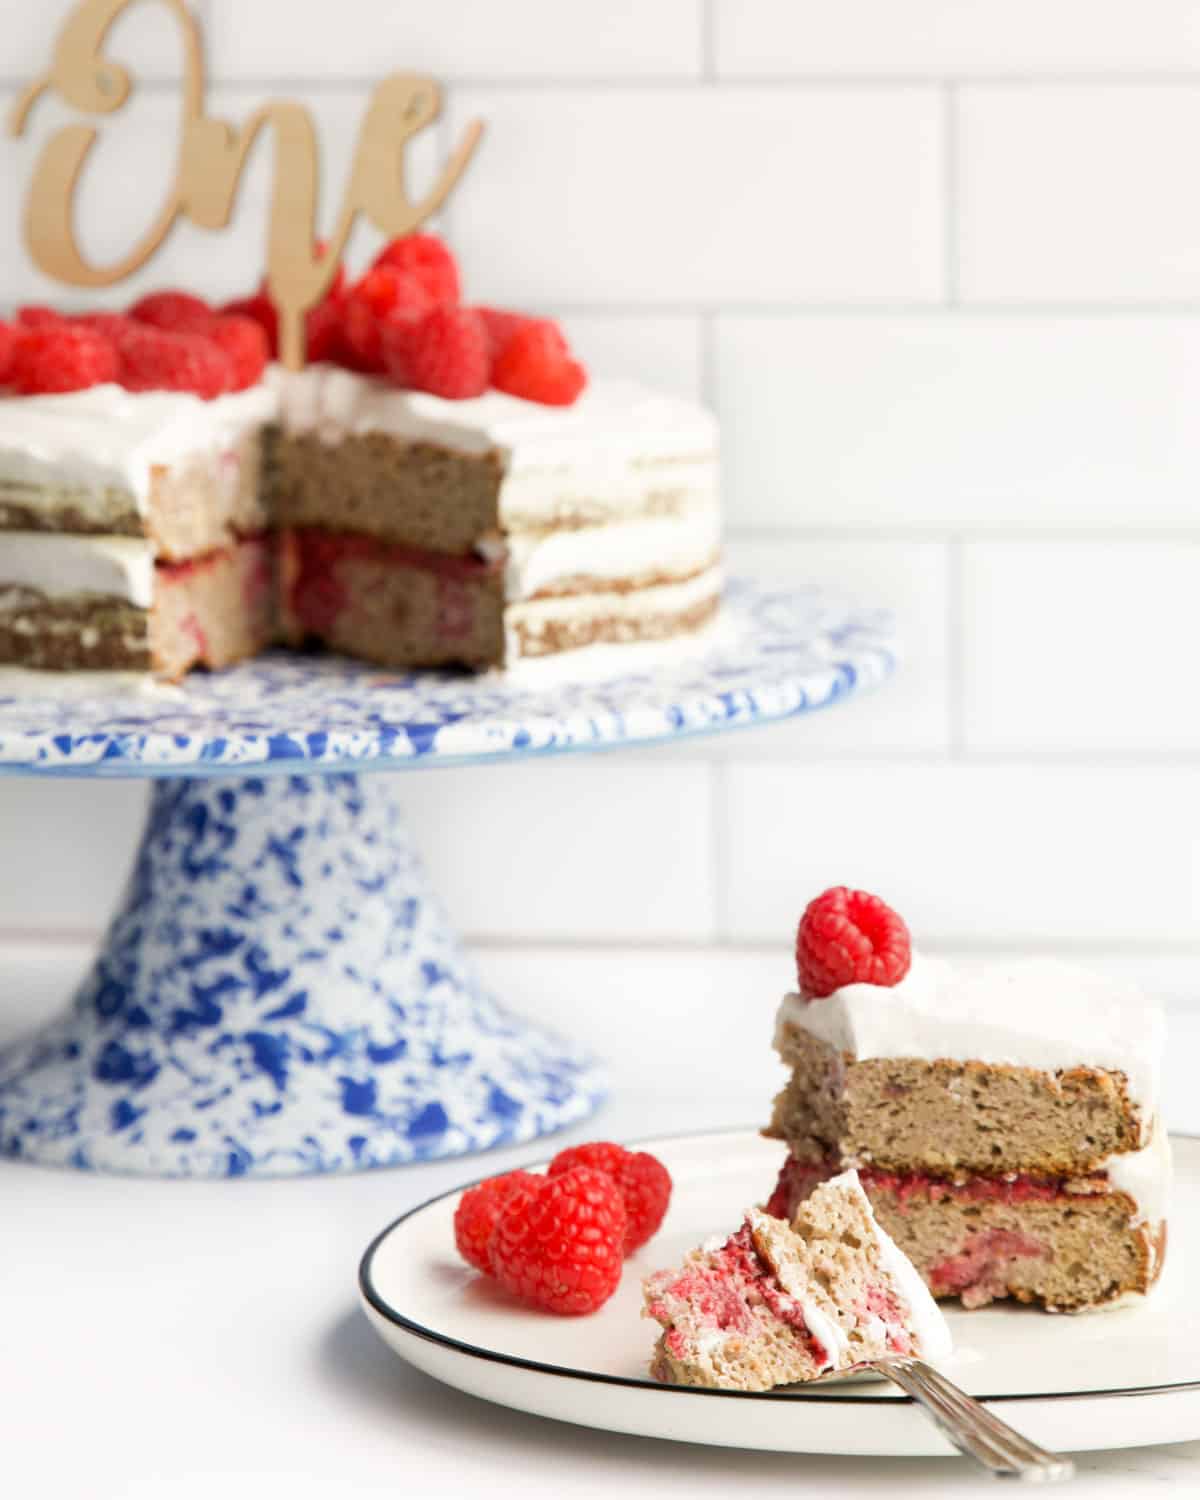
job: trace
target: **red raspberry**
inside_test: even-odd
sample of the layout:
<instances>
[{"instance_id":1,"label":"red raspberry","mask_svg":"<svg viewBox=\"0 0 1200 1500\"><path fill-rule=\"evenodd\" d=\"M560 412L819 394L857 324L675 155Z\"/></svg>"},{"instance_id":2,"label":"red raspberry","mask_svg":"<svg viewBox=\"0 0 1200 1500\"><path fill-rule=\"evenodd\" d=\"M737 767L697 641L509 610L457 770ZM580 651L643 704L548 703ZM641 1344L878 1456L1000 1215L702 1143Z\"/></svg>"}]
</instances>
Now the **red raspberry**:
<instances>
[{"instance_id":1,"label":"red raspberry","mask_svg":"<svg viewBox=\"0 0 1200 1500\"><path fill-rule=\"evenodd\" d=\"M17 322L19 326L29 328L59 324L67 320L61 314L51 307L40 305L26 305L19 308L17 314Z\"/></svg>"},{"instance_id":2,"label":"red raspberry","mask_svg":"<svg viewBox=\"0 0 1200 1500\"><path fill-rule=\"evenodd\" d=\"M129 316L135 320L169 332L182 333L205 333L214 318L213 308L201 298L179 290L165 290L142 297L129 310Z\"/></svg>"},{"instance_id":3,"label":"red raspberry","mask_svg":"<svg viewBox=\"0 0 1200 1500\"><path fill-rule=\"evenodd\" d=\"M500 390L525 399L551 405L571 405L587 384L586 370L574 360L558 325L550 320L530 320L514 331L496 360L492 372L492 384Z\"/></svg>"},{"instance_id":4,"label":"red raspberry","mask_svg":"<svg viewBox=\"0 0 1200 1500\"><path fill-rule=\"evenodd\" d=\"M324 361L337 362L344 346L343 327L344 304L340 298L328 297L306 312L306 360L311 363Z\"/></svg>"},{"instance_id":5,"label":"red raspberry","mask_svg":"<svg viewBox=\"0 0 1200 1500\"><path fill-rule=\"evenodd\" d=\"M421 283L432 305L457 304L460 300L460 277L455 257L443 240L436 235L415 233L395 239L380 252L373 264L377 267L390 267L414 277Z\"/></svg>"},{"instance_id":6,"label":"red raspberry","mask_svg":"<svg viewBox=\"0 0 1200 1500\"><path fill-rule=\"evenodd\" d=\"M20 393L29 394L70 392L117 380L120 363L117 352L109 339L91 329L60 321L22 328L13 353L10 380Z\"/></svg>"},{"instance_id":7,"label":"red raspberry","mask_svg":"<svg viewBox=\"0 0 1200 1500\"><path fill-rule=\"evenodd\" d=\"M501 1207L519 1186L539 1180L528 1172L518 1170L482 1181L465 1191L455 1211L454 1220L455 1243L459 1252L468 1263L485 1274L492 1274L489 1245Z\"/></svg>"},{"instance_id":8,"label":"red raspberry","mask_svg":"<svg viewBox=\"0 0 1200 1500\"><path fill-rule=\"evenodd\" d=\"M123 337L120 348L121 384L131 391L170 390L189 392L210 400L232 388L233 364L224 351L209 338L199 334L173 333L145 325Z\"/></svg>"},{"instance_id":9,"label":"red raspberry","mask_svg":"<svg viewBox=\"0 0 1200 1500\"><path fill-rule=\"evenodd\" d=\"M16 346L18 335L17 330L7 323L0 322L0 386L8 382L12 361Z\"/></svg>"},{"instance_id":10,"label":"red raspberry","mask_svg":"<svg viewBox=\"0 0 1200 1500\"><path fill-rule=\"evenodd\" d=\"M536 320L526 314L484 306L480 306L476 310L484 322L488 334L490 349L493 360L497 358L518 328Z\"/></svg>"},{"instance_id":11,"label":"red raspberry","mask_svg":"<svg viewBox=\"0 0 1200 1500\"><path fill-rule=\"evenodd\" d=\"M608 1142L592 1142L564 1149L549 1163L548 1174L553 1176L580 1166L606 1172L612 1177L622 1195L627 1215L624 1255L628 1256L650 1239L660 1227L668 1207L672 1188L671 1177L664 1165L650 1153L642 1152L633 1153L616 1144Z\"/></svg>"},{"instance_id":12,"label":"red raspberry","mask_svg":"<svg viewBox=\"0 0 1200 1500\"><path fill-rule=\"evenodd\" d=\"M394 317L423 315L432 309L433 303L423 283L412 275L385 265L371 269L349 291L343 307L343 335L351 366L364 372L383 373L385 362L381 334L381 323Z\"/></svg>"},{"instance_id":13,"label":"red raspberry","mask_svg":"<svg viewBox=\"0 0 1200 1500\"><path fill-rule=\"evenodd\" d=\"M259 324L267 338L269 350L273 358L278 349L278 317L277 310L270 297L261 291L253 296L227 302L217 309L218 316L241 317L249 318Z\"/></svg>"},{"instance_id":14,"label":"red raspberry","mask_svg":"<svg viewBox=\"0 0 1200 1500\"><path fill-rule=\"evenodd\" d=\"M141 326L125 314L103 311L96 311L75 316L70 321L76 326L87 328L117 343L132 329L136 330Z\"/></svg>"},{"instance_id":15,"label":"red raspberry","mask_svg":"<svg viewBox=\"0 0 1200 1500\"><path fill-rule=\"evenodd\" d=\"M552 1177L538 1178L517 1188L502 1206L490 1244L492 1269L501 1285L527 1303L564 1316L594 1312L607 1301L619 1284L622 1268L622 1250L626 1229L626 1211L618 1188L609 1174L581 1166Z\"/></svg>"},{"instance_id":16,"label":"red raspberry","mask_svg":"<svg viewBox=\"0 0 1200 1500\"><path fill-rule=\"evenodd\" d=\"M453 400L480 396L487 388L490 363L487 333L482 320L473 309L445 306L436 308L419 319L390 318L383 327L384 354L388 377L399 385Z\"/></svg>"},{"instance_id":17,"label":"red raspberry","mask_svg":"<svg viewBox=\"0 0 1200 1500\"><path fill-rule=\"evenodd\" d=\"M261 325L253 319L237 316L225 316L213 319L207 335L226 355L232 367L231 389L237 391L249 388L260 380L270 357L270 349L266 334Z\"/></svg>"},{"instance_id":18,"label":"red raspberry","mask_svg":"<svg viewBox=\"0 0 1200 1500\"><path fill-rule=\"evenodd\" d=\"M911 938L904 921L876 895L834 886L809 903L799 923L796 938L796 958L800 990L807 998L821 998L848 984L863 983L886 987L895 986L907 973L911 964Z\"/></svg>"}]
</instances>

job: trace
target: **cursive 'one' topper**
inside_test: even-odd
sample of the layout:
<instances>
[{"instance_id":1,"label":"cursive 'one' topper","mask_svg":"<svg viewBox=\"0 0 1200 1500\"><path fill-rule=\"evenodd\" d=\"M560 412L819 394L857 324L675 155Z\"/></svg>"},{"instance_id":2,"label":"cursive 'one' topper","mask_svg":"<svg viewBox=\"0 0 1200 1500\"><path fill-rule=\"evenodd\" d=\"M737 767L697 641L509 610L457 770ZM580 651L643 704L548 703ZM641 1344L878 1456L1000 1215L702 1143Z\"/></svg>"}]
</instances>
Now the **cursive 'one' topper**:
<instances>
[{"instance_id":1,"label":"cursive 'one' topper","mask_svg":"<svg viewBox=\"0 0 1200 1500\"><path fill-rule=\"evenodd\" d=\"M404 184L403 152L408 140L440 115L441 93L433 79L396 73L380 82L369 100L339 218L322 254L316 250L317 138L310 113L295 101L272 101L254 112L240 130L205 113L203 47L198 23L182 0L164 0L181 28L184 104L175 179L154 222L124 258L108 267L89 263L77 245L73 215L73 195L98 130L82 123L65 125L49 139L38 161L26 205L24 238L33 261L46 274L78 287L116 284L151 258L178 217L212 230L228 225L248 152L265 125L275 128L275 149L267 260L269 290L279 310L281 360L292 369L304 364L304 313L324 295L360 211L388 237L410 233L441 206L472 156L483 130L480 121L471 121L433 188L417 203L410 202ZM10 133L22 135L32 105L49 88L78 110L104 115L120 110L132 90L128 70L103 55L108 33L117 16L138 0L81 0L58 36L51 67L25 90L12 111Z\"/></svg>"}]
</instances>

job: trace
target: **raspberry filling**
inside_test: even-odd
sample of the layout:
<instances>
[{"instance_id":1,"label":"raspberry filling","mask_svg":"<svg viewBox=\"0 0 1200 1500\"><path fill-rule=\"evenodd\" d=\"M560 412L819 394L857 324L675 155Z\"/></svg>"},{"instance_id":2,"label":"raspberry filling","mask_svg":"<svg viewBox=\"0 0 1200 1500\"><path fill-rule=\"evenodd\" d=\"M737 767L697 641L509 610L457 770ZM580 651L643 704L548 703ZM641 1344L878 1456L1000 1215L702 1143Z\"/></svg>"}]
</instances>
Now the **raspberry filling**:
<instances>
[{"instance_id":1,"label":"raspberry filling","mask_svg":"<svg viewBox=\"0 0 1200 1500\"><path fill-rule=\"evenodd\" d=\"M961 1182L951 1182L923 1172L901 1173L865 1166L858 1169L859 1180L867 1192L887 1193L894 1199L899 1212L905 1213L914 1202L997 1203L1016 1205L1032 1202L1048 1202L1079 1196L1079 1187L1068 1192L1065 1179L1016 1174L1010 1178L970 1177ZM783 1166L765 1210L773 1216L788 1219L818 1184L837 1174L842 1168L832 1157L811 1164L789 1158Z\"/></svg>"},{"instance_id":2,"label":"raspberry filling","mask_svg":"<svg viewBox=\"0 0 1200 1500\"><path fill-rule=\"evenodd\" d=\"M959 1295L965 1308L976 1308L1007 1295L1010 1270L1016 1262L1025 1259L1046 1260L1050 1254L1048 1247L1034 1237L1010 1230L996 1228L978 1232L967 1237L960 1251L931 1267L928 1273L930 1286L935 1295Z\"/></svg>"},{"instance_id":3,"label":"raspberry filling","mask_svg":"<svg viewBox=\"0 0 1200 1500\"><path fill-rule=\"evenodd\" d=\"M825 1368L830 1362L829 1353L808 1327L799 1303L782 1289L773 1271L756 1250L749 1225L745 1224L703 1266L691 1267L665 1289L662 1294L687 1304L697 1320L710 1330L744 1335L752 1333L762 1324L763 1308L801 1337L818 1368ZM679 1328L671 1328L666 1335L666 1344L673 1357L687 1358L687 1340ZM670 1319L661 1300L650 1307L650 1314L664 1322Z\"/></svg>"},{"instance_id":4,"label":"raspberry filling","mask_svg":"<svg viewBox=\"0 0 1200 1500\"><path fill-rule=\"evenodd\" d=\"M1025 1259L1047 1260L1051 1252L1043 1242L1029 1235L1001 1227L966 1234L953 1254L925 1270L926 1281L936 1296L959 1295L964 1307L977 1308L1008 1294L1009 1273L1015 1262ZM1011 1179L973 1177L956 1184L922 1172L899 1173L863 1166L858 1175L867 1194L889 1194L897 1212L905 1215L915 1203L999 1204L1010 1205L1078 1198L1078 1192L1067 1192L1064 1179L1019 1174ZM842 1169L833 1159L808 1164L790 1158L784 1163L765 1212L788 1220L816 1186ZM897 1321L880 1310L885 1322Z\"/></svg>"},{"instance_id":5,"label":"raspberry filling","mask_svg":"<svg viewBox=\"0 0 1200 1500\"><path fill-rule=\"evenodd\" d=\"M288 599L290 610L306 631L319 636L328 632L352 602L351 590L339 576L339 565L346 561L374 564L384 568L413 569L434 575L438 579L437 614L439 632L448 639L461 639L473 629L474 614L469 585L497 574L503 567L502 560L489 561L472 554L451 554L380 540L371 536L332 532L317 528L300 528L288 533L285 545L289 578Z\"/></svg>"}]
</instances>

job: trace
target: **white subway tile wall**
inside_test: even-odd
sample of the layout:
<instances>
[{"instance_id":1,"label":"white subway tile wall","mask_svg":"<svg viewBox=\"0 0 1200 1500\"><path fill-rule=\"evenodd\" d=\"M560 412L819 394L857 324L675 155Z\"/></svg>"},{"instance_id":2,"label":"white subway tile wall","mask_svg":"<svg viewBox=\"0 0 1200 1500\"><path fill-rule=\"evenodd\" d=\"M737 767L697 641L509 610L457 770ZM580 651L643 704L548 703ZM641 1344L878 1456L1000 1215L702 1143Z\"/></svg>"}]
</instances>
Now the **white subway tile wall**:
<instances>
[{"instance_id":1,"label":"white subway tile wall","mask_svg":"<svg viewBox=\"0 0 1200 1500\"><path fill-rule=\"evenodd\" d=\"M488 122L486 142L444 217L475 295L557 312L593 367L710 400L722 419L731 563L765 576L816 583L897 610L906 645L902 673L871 697L795 724L657 751L395 779L454 919L484 942L785 945L801 901L829 880L880 886L928 939L968 950L1037 947L1171 965L1171 997L1184 1004L1200 982L1200 407L1200 198L1189 187L1200 130L1200 0L841 0L342 0L335 13L291 0L203 0L215 107L239 119L259 100L289 92L309 98L324 134L324 223L332 217L371 80L393 69L434 72L446 84L446 119L411 155L418 190L471 116ZM145 795L141 787L0 780L0 932L91 932L115 901ZM80 204L83 235L96 257L116 255L149 220L173 152L178 39L161 7L142 6L121 21L112 45L145 83L124 121L108 122ZM182 281L230 294L258 277L271 149L261 142L232 229L219 239L180 225L138 286ZM68 114L43 100L24 140L0 139L0 281L6 302L63 296L29 267L19 240L21 202L39 147ZM10 19L0 71L4 108L45 62L68 0L49 0Z\"/></svg>"}]
</instances>

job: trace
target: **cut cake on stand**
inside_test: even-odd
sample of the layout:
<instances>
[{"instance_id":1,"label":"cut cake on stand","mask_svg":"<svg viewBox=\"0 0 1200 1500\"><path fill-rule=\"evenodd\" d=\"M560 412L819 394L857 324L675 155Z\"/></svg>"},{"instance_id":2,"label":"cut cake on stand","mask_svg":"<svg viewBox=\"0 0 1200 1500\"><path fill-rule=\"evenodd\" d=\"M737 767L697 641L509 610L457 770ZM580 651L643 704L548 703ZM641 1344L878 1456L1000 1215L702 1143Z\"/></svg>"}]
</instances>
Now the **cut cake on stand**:
<instances>
[{"instance_id":1,"label":"cut cake on stand","mask_svg":"<svg viewBox=\"0 0 1200 1500\"><path fill-rule=\"evenodd\" d=\"M328 299L309 315L310 367L295 372L270 364L275 311L263 292L218 311L186 292L153 293L124 314L61 315L43 307L22 309L16 327L0 326L0 663L65 670L123 668L177 680L193 666L219 667L256 653L272 642L321 644L386 667L497 667L598 643L652 642L697 630L717 613L721 587L716 422L703 408L625 382L588 382L552 321L460 304L457 266L440 240L416 234L389 245L353 287L339 273Z\"/></svg>"}]
</instances>

